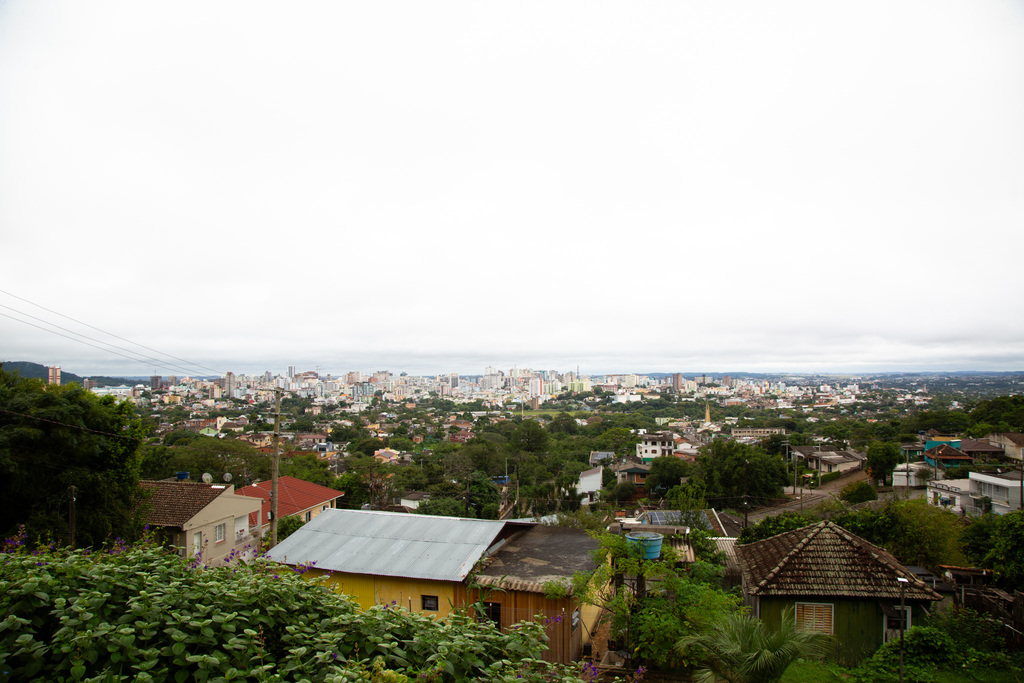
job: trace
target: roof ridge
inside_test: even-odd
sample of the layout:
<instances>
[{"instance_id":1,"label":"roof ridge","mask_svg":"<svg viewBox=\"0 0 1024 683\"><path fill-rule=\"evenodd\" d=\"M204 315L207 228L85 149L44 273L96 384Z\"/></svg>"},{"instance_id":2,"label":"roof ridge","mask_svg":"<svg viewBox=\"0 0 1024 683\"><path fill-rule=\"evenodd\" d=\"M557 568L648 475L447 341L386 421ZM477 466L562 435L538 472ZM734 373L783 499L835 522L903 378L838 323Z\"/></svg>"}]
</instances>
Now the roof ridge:
<instances>
[{"instance_id":1,"label":"roof ridge","mask_svg":"<svg viewBox=\"0 0 1024 683\"><path fill-rule=\"evenodd\" d=\"M796 544L789 551L765 576L751 592L753 593L765 585L780 572L793 556L803 549L812 538L816 537L825 526L831 523L827 521L823 521L814 525L793 531L801 531L808 528L807 534Z\"/></svg>"}]
</instances>

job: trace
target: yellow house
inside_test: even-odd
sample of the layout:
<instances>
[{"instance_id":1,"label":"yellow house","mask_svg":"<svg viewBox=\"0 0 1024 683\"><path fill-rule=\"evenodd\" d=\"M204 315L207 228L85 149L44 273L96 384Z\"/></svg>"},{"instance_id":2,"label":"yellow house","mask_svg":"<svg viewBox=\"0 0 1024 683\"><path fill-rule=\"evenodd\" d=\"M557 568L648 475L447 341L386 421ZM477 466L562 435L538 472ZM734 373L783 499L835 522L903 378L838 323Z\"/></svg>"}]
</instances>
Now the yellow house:
<instances>
[{"instance_id":1,"label":"yellow house","mask_svg":"<svg viewBox=\"0 0 1024 683\"><path fill-rule=\"evenodd\" d=\"M444 618L454 610L482 600L487 615L503 630L524 619L543 618L550 641L546 659L565 663L577 659L589 640L598 616L595 610L580 605L568 587L575 572L594 570L591 552L597 544L582 530L540 526L531 522L469 519L374 511L327 509L268 552L269 559L287 564L311 566L310 576L325 576L329 585L355 598L363 608L384 604L395 604L416 612Z\"/></svg>"}]
</instances>

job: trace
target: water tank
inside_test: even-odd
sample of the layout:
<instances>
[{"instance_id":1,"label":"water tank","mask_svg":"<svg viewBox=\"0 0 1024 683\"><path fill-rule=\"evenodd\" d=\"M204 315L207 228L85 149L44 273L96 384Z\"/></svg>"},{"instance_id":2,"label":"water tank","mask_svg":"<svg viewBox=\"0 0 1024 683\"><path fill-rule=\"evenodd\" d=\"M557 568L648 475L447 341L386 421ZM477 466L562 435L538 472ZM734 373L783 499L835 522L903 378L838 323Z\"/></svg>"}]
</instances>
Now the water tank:
<instances>
[{"instance_id":1,"label":"water tank","mask_svg":"<svg viewBox=\"0 0 1024 683\"><path fill-rule=\"evenodd\" d=\"M630 532L626 534L627 544L632 548L639 548L644 559L656 559L660 557L663 539L663 535L658 533L648 532Z\"/></svg>"}]
</instances>

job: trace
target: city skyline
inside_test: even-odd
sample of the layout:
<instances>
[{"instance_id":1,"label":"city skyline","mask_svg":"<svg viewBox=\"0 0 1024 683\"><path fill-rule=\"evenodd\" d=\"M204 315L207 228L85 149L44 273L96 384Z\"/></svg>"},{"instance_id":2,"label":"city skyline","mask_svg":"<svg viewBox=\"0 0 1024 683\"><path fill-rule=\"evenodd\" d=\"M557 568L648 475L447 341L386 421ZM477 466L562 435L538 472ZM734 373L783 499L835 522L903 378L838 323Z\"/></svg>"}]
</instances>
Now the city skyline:
<instances>
[{"instance_id":1,"label":"city skyline","mask_svg":"<svg viewBox=\"0 0 1024 683\"><path fill-rule=\"evenodd\" d=\"M1024 251L1024 7L1010 0L878 2L594 3L311 3L285 9L267 1L200 4L49 3L7 0L0 13L0 239L7 257L0 278L0 357L60 366L77 374L143 375L173 371L85 345L75 332L123 345L95 328L220 373L311 368L477 373L484 367L577 368L584 373L710 371L782 372L1011 371L1024 368L1024 323L1015 255Z\"/></svg>"}]
</instances>

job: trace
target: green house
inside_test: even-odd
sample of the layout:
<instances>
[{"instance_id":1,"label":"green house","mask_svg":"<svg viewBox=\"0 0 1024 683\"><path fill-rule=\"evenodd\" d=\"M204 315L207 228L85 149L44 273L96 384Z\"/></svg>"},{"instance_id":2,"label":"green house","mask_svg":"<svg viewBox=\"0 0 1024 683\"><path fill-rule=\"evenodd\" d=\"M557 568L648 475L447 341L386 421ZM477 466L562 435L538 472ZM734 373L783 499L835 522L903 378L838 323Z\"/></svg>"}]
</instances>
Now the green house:
<instances>
[{"instance_id":1,"label":"green house","mask_svg":"<svg viewBox=\"0 0 1024 683\"><path fill-rule=\"evenodd\" d=\"M833 523L826 521L736 548L742 570L744 603L770 627L777 628L786 609L794 612L798 627L821 632L832 637L834 659L843 665L855 665L890 639L899 637L901 615L905 615L904 628L908 628L924 616L928 607L942 597L901 565L892 555Z\"/></svg>"}]
</instances>

